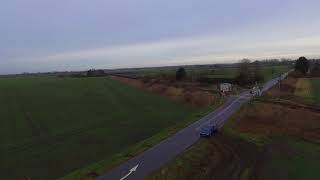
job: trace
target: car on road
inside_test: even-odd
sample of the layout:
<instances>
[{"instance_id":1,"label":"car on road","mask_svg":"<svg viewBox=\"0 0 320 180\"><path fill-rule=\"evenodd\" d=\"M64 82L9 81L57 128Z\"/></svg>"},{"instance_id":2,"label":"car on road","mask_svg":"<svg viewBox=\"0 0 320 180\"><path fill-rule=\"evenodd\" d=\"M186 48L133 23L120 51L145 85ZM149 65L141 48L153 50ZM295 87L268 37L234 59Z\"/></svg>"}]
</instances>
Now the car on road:
<instances>
[{"instance_id":1,"label":"car on road","mask_svg":"<svg viewBox=\"0 0 320 180\"><path fill-rule=\"evenodd\" d=\"M259 87L254 87L250 90L250 94L255 95L253 96L260 95L261 95L263 87L261 86Z\"/></svg>"},{"instance_id":2,"label":"car on road","mask_svg":"<svg viewBox=\"0 0 320 180\"><path fill-rule=\"evenodd\" d=\"M253 87L250 91L251 94L256 94L258 88L257 87Z\"/></svg>"},{"instance_id":3,"label":"car on road","mask_svg":"<svg viewBox=\"0 0 320 180\"><path fill-rule=\"evenodd\" d=\"M209 137L215 134L216 132L217 134L217 126L215 125L206 125L202 127L200 131L200 137Z\"/></svg>"}]
</instances>

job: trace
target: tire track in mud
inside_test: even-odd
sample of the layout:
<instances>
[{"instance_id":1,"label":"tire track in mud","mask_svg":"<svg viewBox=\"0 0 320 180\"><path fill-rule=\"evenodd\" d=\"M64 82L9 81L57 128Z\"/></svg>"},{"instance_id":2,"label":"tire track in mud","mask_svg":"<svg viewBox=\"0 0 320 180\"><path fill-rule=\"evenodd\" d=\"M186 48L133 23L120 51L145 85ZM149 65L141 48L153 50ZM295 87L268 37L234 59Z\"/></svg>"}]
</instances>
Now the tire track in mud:
<instances>
[{"instance_id":1,"label":"tire track in mud","mask_svg":"<svg viewBox=\"0 0 320 180\"><path fill-rule=\"evenodd\" d=\"M20 102L22 103L18 104L19 108L23 115L25 120L26 120L27 124L29 127L31 131L32 136L40 136L48 134L49 130L46 126L41 125L41 124L36 122L32 117L30 113L27 109L27 101L24 96L22 96L18 91L16 92L15 93L15 97L14 97L16 102Z\"/></svg>"},{"instance_id":2,"label":"tire track in mud","mask_svg":"<svg viewBox=\"0 0 320 180\"><path fill-rule=\"evenodd\" d=\"M211 179L218 180L240 180L245 172L256 164L259 151L255 145L240 139L236 139L222 134L217 134L215 137L207 139L201 140L199 147L201 146L201 150L197 149L193 152L197 154L202 153L200 156L196 155L198 157L191 158L182 162L186 163L177 167L169 167L168 172L174 173L174 175L179 175L173 179L195 180L193 179L202 180L207 180ZM155 180L161 180L172 179L171 174L160 174L153 179ZM252 175L248 173L248 179L253 179ZM192 167L191 169L187 168L183 166Z\"/></svg>"},{"instance_id":3,"label":"tire track in mud","mask_svg":"<svg viewBox=\"0 0 320 180\"><path fill-rule=\"evenodd\" d=\"M232 180L239 179L240 173L241 175L242 168L239 155L234 149L234 147L224 140L219 137L215 140L211 141L212 145L211 144L212 148L210 150L214 151L213 156L217 156L220 158L216 160L215 165L216 166L212 166L212 170L205 179L227 179Z\"/></svg>"}]
</instances>

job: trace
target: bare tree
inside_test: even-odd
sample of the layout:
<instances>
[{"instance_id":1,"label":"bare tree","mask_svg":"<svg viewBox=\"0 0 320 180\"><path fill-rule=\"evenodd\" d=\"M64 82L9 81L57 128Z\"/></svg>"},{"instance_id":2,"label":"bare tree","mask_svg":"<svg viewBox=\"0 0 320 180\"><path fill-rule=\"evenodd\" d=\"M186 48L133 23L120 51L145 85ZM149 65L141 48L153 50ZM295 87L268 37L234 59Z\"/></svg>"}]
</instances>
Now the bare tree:
<instances>
[{"instance_id":1,"label":"bare tree","mask_svg":"<svg viewBox=\"0 0 320 180\"><path fill-rule=\"evenodd\" d=\"M237 78L236 78L238 83L242 85L244 85L251 84L252 82L252 75L250 69L250 65L251 61L248 59L244 59L239 62L239 68Z\"/></svg>"},{"instance_id":2,"label":"bare tree","mask_svg":"<svg viewBox=\"0 0 320 180\"><path fill-rule=\"evenodd\" d=\"M259 61L255 61L254 63L253 61L253 80L256 82L260 82L264 80L264 78L261 70L261 66Z\"/></svg>"}]
</instances>

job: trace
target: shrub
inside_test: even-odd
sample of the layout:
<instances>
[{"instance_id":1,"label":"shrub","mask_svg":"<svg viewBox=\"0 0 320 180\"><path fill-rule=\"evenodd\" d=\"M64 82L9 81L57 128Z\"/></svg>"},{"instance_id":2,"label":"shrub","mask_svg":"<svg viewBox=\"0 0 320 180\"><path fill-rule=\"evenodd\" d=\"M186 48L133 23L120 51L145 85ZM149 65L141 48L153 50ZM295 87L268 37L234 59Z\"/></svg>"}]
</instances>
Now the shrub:
<instances>
[{"instance_id":1,"label":"shrub","mask_svg":"<svg viewBox=\"0 0 320 180\"><path fill-rule=\"evenodd\" d=\"M304 57L301 57L296 61L295 66L295 71L298 71L305 75L306 75L309 69L309 64L308 60Z\"/></svg>"},{"instance_id":2,"label":"shrub","mask_svg":"<svg viewBox=\"0 0 320 180\"><path fill-rule=\"evenodd\" d=\"M313 67L310 73L310 76L313 77L320 77L320 64L318 63L316 63Z\"/></svg>"},{"instance_id":3,"label":"shrub","mask_svg":"<svg viewBox=\"0 0 320 180\"><path fill-rule=\"evenodd\" d=\"M180 81L181 80L185 79L187 74L186 73L185 69L182 67L180 67L176 72L176 80Z\"/></svg>"}]
</instances>

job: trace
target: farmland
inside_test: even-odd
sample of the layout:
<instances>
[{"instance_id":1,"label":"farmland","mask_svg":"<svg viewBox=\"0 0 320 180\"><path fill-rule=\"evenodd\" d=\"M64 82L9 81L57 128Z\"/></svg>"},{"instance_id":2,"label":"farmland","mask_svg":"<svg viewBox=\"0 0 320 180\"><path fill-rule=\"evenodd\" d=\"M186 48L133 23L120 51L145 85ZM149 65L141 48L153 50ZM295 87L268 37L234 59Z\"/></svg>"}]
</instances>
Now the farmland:
<instances>
[{"instance_id":1,"label":"farmland","mask_svg":"<svg viewBox=\"0 0 320 180\"><path fill-rule=\"evenodd\" d=\"M0 135L1 139L0 150L1 157L0 170L0 179L25 179L29 177L33 179L54 179L66 175L70 172L101 160L107 159L156 134L167 128L183 122L199 112L200 109L172 101L166 98L149 93L130 87L108 78L68 78L46 77L11 77L0 79Z\"/></svg>"},{"instance_id":2,"label":"farmland","mask_svg":"<svg viewBox=\"0 0 320 180\"><path fill-rule=\"evenodd\" d=\"M277 66L265 66L261 68L261 72L264 77L264 81L267 81L276 77L288 71L289 69L289 67L287 66L283 66L279 65ZM206 75L210 78L235 78L237 74L238 70L238 68L220 68L215 71L211 72L209 72L209 75Z\"/></svg>"},{"instance_id":3,"label":"farmland","mask_svg":"<svg viewBox=\"0 0 320 180\"><path fill-rule=\"evenodd\" d=\"M320 179L319 167L317 166L320 156L320 148L319 144L320 140L320 111L306 100L308 99L315 101L320 91L316 90L318 84L318 79L302 79L290 77L283 81L281 91L277 86L266 92L263 96L256 99L244 106L231 118L220 132L214 137L207 139L203 139L172 161L150 175L148 179L153 180L178 179L242 179L294 179L298 180L307 179Z\"/></svg>"},{"instance_id":4,"label":"farmland","mask_svg":"<svg viewBox=\"0 0 320 180\"><path fill-rule=\"evenodd\" d=\"M188 78L191 78L192 76L201 77L205 77L214 79L215 78L220 78L231 79L235 78L238 72L238 67L235 65L228 67L230 66L213 67L209 65L198 67L189 66L185 67L187 74ZM175 73L177 69L177 67L162 67L160 68L151 68L141 69L134 71L129 71L131 75L134 75L138 77L148 76L149 77L156 77L160 75L176 76L175 75ZM264 78L265 81L269 80L282 74L288 71L291 68L287 65L278 65L274 66L262 66L261 69L261 73L263 74Z\"/></svg>"},{"instance_id":5,"label":"farmland","mask_svg":"<svg viewBox=\"0 0 320 180\"><path fill-rule=\"evenodd\" d=\"M65 179L72 179L96 176L124 161L128 160L140 152L154 145L175 132L201 117L222 101L214 90L215 84L210 84L206 86L189 84L191 82L176 82L172 84L167 80L168 84L151 81L147 84L148 91L145 84L140 88L110 77L79 78L48 76L4 77L0 79L0 114L1 118L0 125L1 142L0 147L1 160L0 167L0 177L7 179L21 179L29 177L33 179L53 179L65 176ZM221 77L234 78L237 68L220 68L208 74L214 78ZM287 71L288 67L280 66L272 70L266 66L262 70L266 78L270 79L278 73ZM149 73L141 72L145 76L153 76L158 71L151 69ZM164 69L165 72L175 72L171 69ZM203 70L195 70L204 74ZM187 101L180 100L187 97Z\"/></svg>"},{"instance_id":6,"label":"farmland","mask_svg":"<svg viewBox=\"0 0 320 180\"><path fill-rule=\"evenodd\" d=\"M313 104L320 105L320 78L300 78L297 82L297 89L296 87L295 95L296 95L303 98L311 104Z\"/></svg>"},{"instance_id":7,"label":"farmland","mask_svg":"<svg viewBox=\"0 0 320 180\"><path fill-rule=\"evenodd\" d=\"M187 66L185 67L186 77L183 81L177 81L175 78L175 71L180 67L167 67L149 68L133 70L120 71L116 73L111 73L113 79L138 88L161 95L166 96L174 100L187 103L196 106L204 107L209 105L216 101L220 98L219 93L220 93L219 86L220 83L232 83L234 86L232 93L236 93L243 88L236 83L236 77L238 73L238 66L233 64L234 65L214 67L213 65L204 65L199 67ZM287 65L280 65L276 66L265 66L261 67L262 83L272 79L286 72L291 68ZM254 86L252 84L246 87Z\"/></svg>"},{"instance_id":8,"label":"farmland","mask_svg":"<svg viewBox=\"0 0 320 180\"><path fill-rule=\"evenodd\" d=\"M312 84L313 92L316 105L320 106L320 78L312 78L311 80Z\"/></svg>"}]
</instances>

